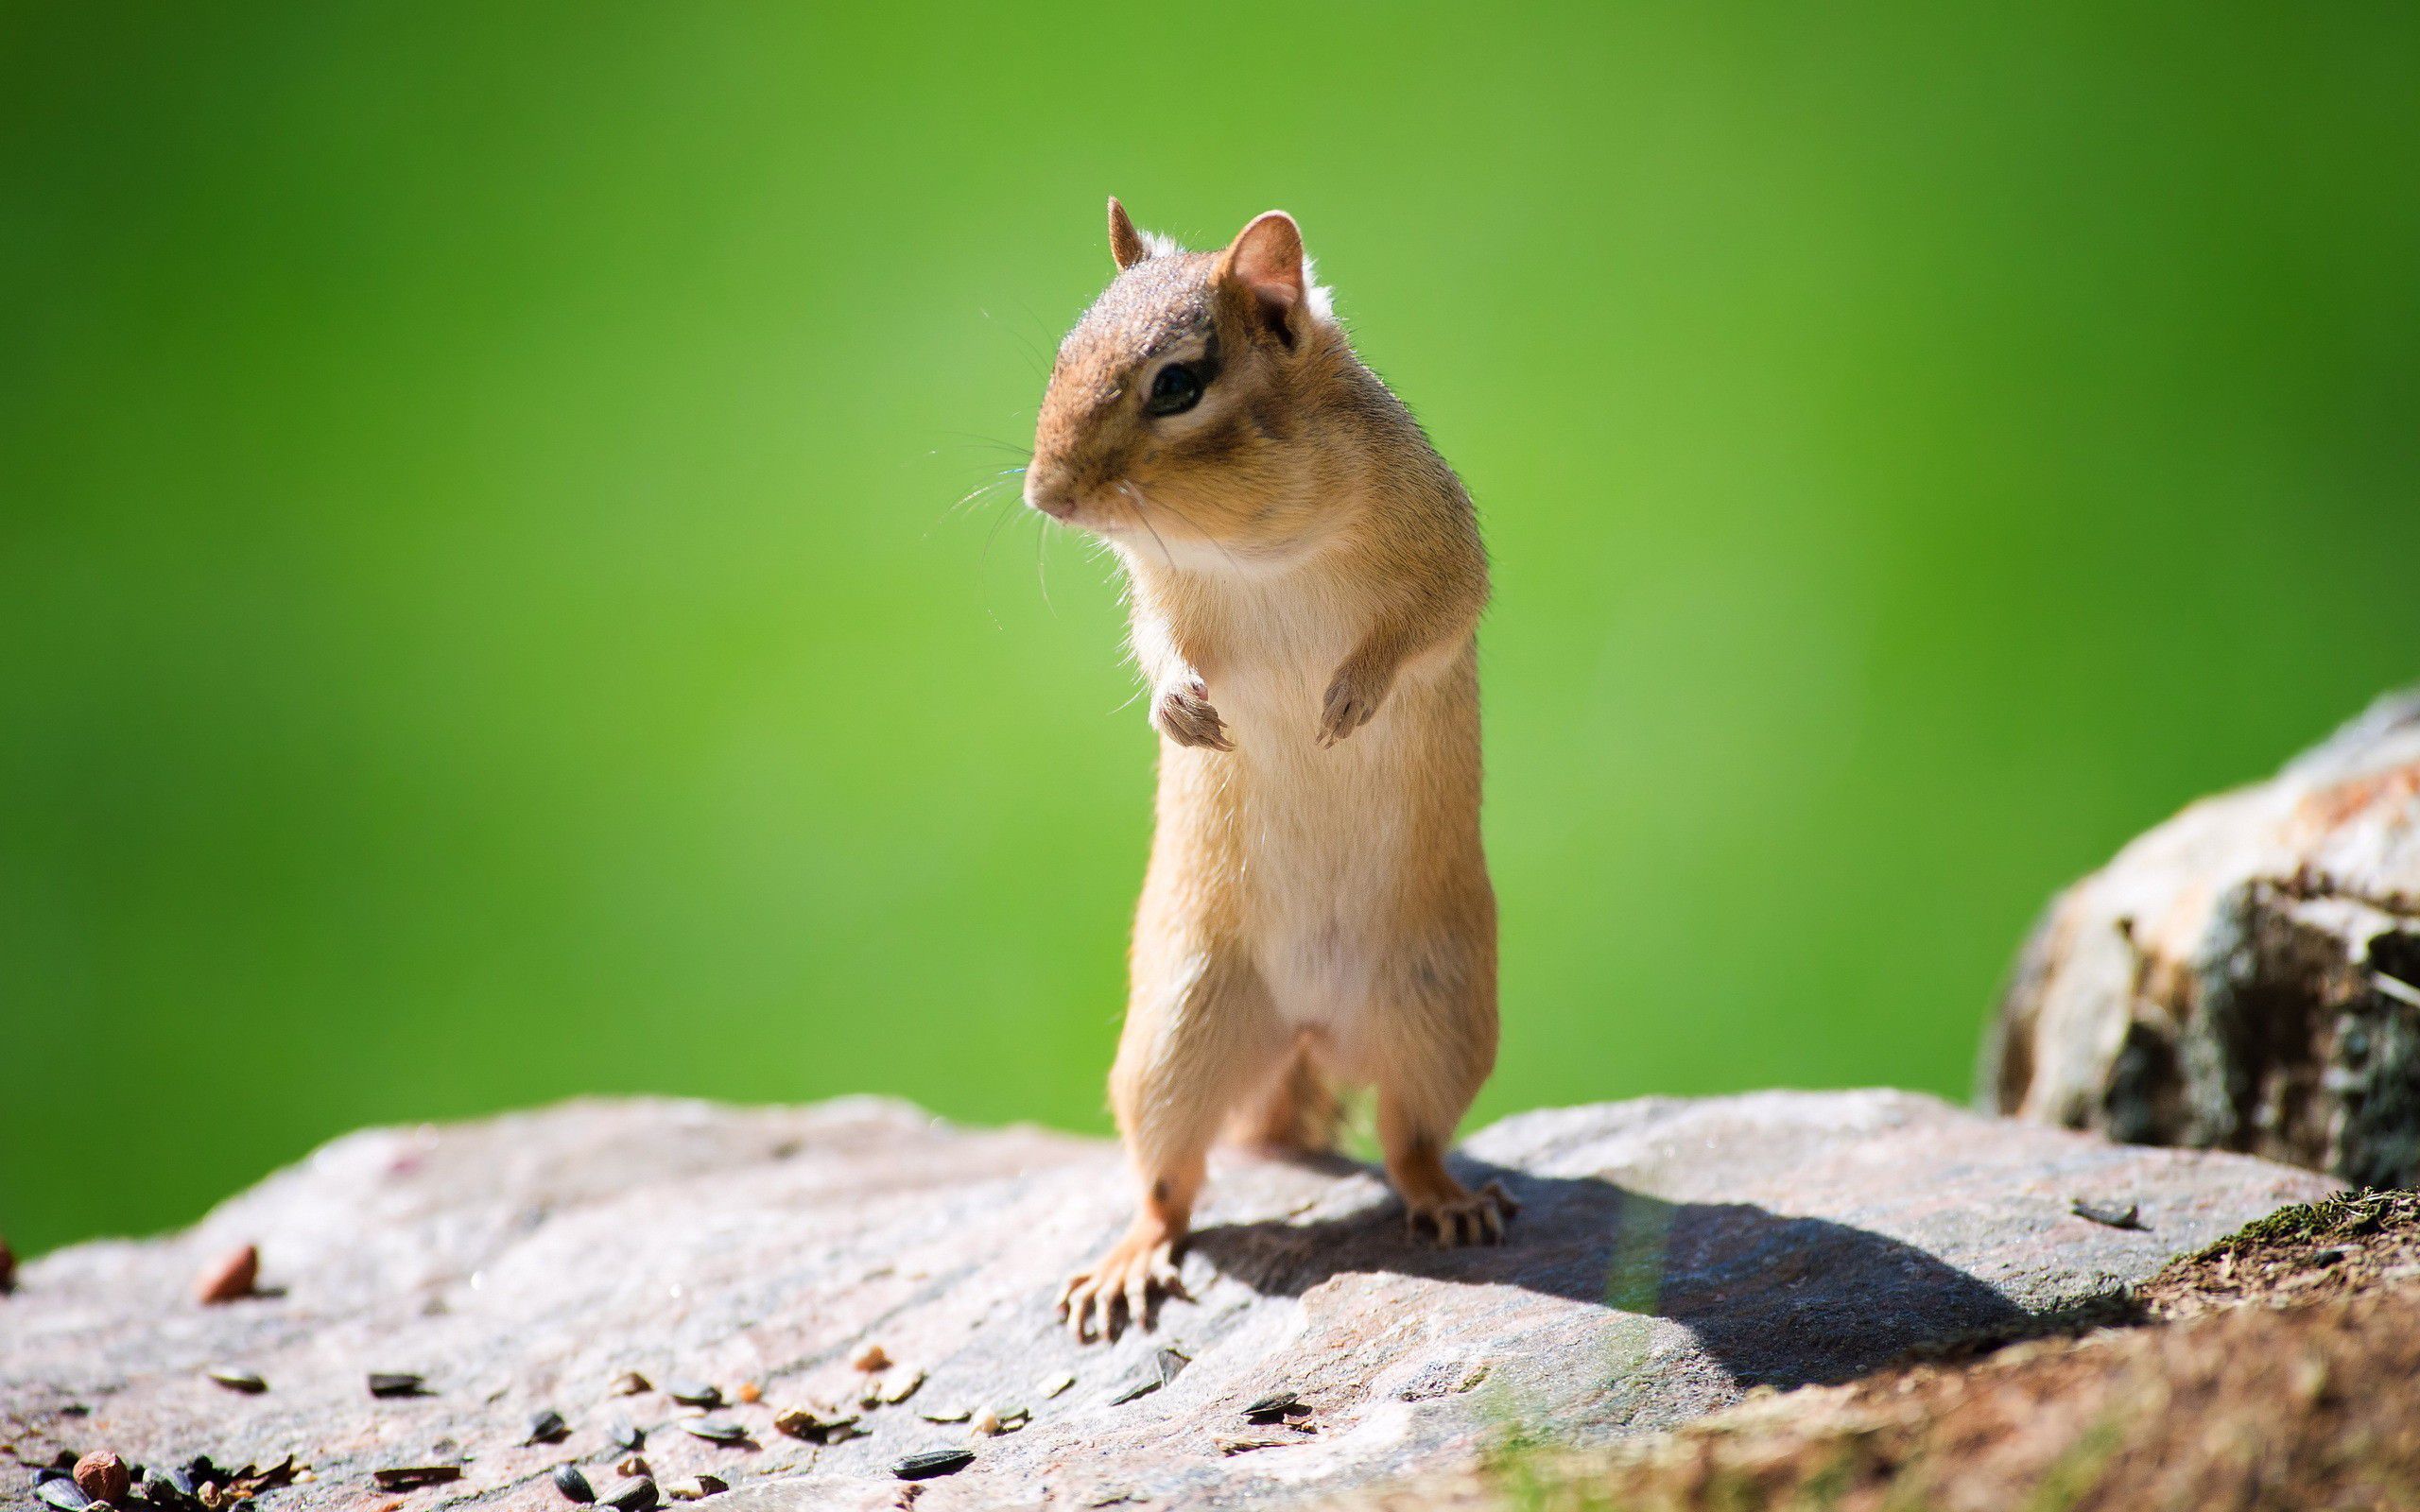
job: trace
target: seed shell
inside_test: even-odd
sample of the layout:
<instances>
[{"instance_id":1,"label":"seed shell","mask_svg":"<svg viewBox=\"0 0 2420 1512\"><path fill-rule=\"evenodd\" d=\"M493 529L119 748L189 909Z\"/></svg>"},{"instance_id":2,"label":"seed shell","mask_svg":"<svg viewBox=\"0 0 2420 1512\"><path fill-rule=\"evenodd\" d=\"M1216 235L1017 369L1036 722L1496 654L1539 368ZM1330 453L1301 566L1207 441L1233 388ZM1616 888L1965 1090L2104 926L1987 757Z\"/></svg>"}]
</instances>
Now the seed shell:
<instances>
[{"instance_id":1,"label":"seed shell","mask_svg":"<svg viewBox=\"0 0 2420 1512\"><path fill-rule=\"evenodd\" d=\"M636 1371L623 1371L610 1380L607 1389L609 1395L637 1395L652 1389L648 1378Z\"/></svg>"},{"instance_id":2,"label":"seed shell","mask_svg":"<svg viewBox=\"0 0 2420 1512\"><path fill-rule=\"evenodd\" d=\"M684 1430L693 1436L711 1442L725 1445L743 1443L749 1439L752 1432L746 1425L731 1421L715 1419L703 1419L682 1424Z\"/></svg>"},{"instance_id":3,"label":"seed shell","mask_svg":"<svg viewBox=\"0 0 2420 1512\"><path fill-rule=\"evenodd\" d=\"M40 1482L34 1488L38 1499L61 1512L79 1512L92 1504L92 1500L71 1478L61 1477Z\"/></svg>"},{"instance_id":4,"label":"seed shell","mask_svg":"<svg viewBox=\"0 0 2420 1512\"><path fill-rule=\"evenodd\" d=\"M1057 1397L1074 1385L1077 1378L1072 1372L1061 1372L1044 1381L1039 1387L1042 1396L1046 1399Z\"/></svg>"},{"instance_id":5,"label":"seed shell","mask_svg":"<svg viewBox=\"0 0 2420 1512\"><path fill-rule=\"evenodd\" d=\"M647 1434L625 1418L615 1418L607 1426L607 1440L614 1447L625 1452L635 1452L645 1447Z\"/></svg>"},{"instance_id":6,"label":"seed shell","mask_svg":"<svg viewBox=\"0 0 2420 1512\"><path fill-rule=\"evenodd\" d=\"M691 1381L675 1381L667 1385L666 1392L676 1402L709 1409L722 1405L723 1395L719 1387L712 1383Z\"/></svg>"},{"instance_id":7,"label":"seed shell","mask_svg":"<svg viewBox=\"0 0 2420 1512\"><path fill-rule=\"evenodd\" d=\"M384 1468L372 1471L373 1482L382 1489L398 1490L453 1482L461 1478L463 1472L460 1465L430 1465Z\"/></svg>"},{"instance_id":8,"label":"seed shell","mask_svg":"<svg viewBox=\"0 0 2420 1512\"><path fill-rule=\"evenodd\" d=\"M420 1374L408 1372L372 1372L367 1377L368 1391L373 1398L388 1399L411 1397L424 1394L424 1378Z\"/></svg>"},{"instance_id":9,"label":"seed shell","mask_svg":"<svg viewBox=\"0 0 2420 1512\"><path fill-rule=\"evenodd\" d=\"M246 1245L224 1255L199 1274L195 1284L196 1299L205 1305L223 1304L253 1295L258 1279L259 1254L255 1246Z\"/></svg>"},{"instance_id":10,"label":"seed shell","mask_svg":"<svg viewBox=\"0 0 2420 1512\"><path fill-rule=\"evenodd\" d=\"M567 1464L558 1468L553 1473L553 1483L564 1498L577 1503L593 1503L596 1499L596 1492L585 1475L577 1466Z\"/></svg>"},{"instance_id":11,"label":"seed shell","mask_svg":"<svg viewBox=\"0 0 2420 1512\"><path fill-rule=\"evenodd\" d=\"M698 1476L669 1483L664 1488L665 1494L674 1501L694 1501L718 1494L729 1489L728 1483L717 1476L701 1474Z\"/></svg>"},{"instance_id":12,"label":"seed shell","mask_svg":"<svg viewBox=\"0 0 2420 1512\"><path fill-rule=\"evenodd\" d=\"M657 1484L650 1478L640 1477L622 1484L604 1499L605 1503L622 1512L650 1512L660 1504L661 1498Z\"/></svg>"},{"instance_id":13,"label":"seed shell","mask_svg":"<svg viewBox=\"0 0 2420 1512\"><path fill-rule=\"evenodd\" d=\"M559 1442L569 1435L568 1425L559 1412L547 1408L532 1416L528 1423L525 1445Z\"/></svg>"},{"instance_id":14,"label":"seed shell","mask_svg":"<svg viewBox=\"0 0 2420 1512\"><path fill-rule=\"evenodd\" d=\"M903 1480L916 1480L956 1473L973 1463L976 1457L975 1451L964 1449L942 1449L909 1455L894 1463L892 1469L894 1475Z\"/></svg>"},{"instance_id":15,"label":"seed shell","mask_svg":"<svg viewBox=\"0 0 2420 1512\"><path fill-rule=\"evenodd\" d=\"M210 1369L206 1373L209 1379L229 1389L248 1394L258 1394L268 1389L265 1380L251 1370L234 1366L223 1366Z\"/></svg>"}]
</instances>

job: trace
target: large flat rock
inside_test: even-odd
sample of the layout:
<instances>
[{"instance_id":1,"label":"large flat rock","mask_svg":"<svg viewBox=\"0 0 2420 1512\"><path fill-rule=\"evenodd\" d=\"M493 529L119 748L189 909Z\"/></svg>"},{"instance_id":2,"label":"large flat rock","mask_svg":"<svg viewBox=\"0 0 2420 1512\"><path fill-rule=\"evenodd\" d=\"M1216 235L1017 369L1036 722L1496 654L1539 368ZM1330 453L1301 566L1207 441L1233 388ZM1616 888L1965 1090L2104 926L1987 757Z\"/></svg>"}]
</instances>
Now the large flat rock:
<instances>
[{"instance_id":1,"label":"large flat rock","mask_svg":"<svg viewBox=\"0 0 2420 1512\"><path fill-rule=\"evenodd\" d=\"M645 1453L661 1481L710 1470L734 1484L725 1509L903 1504L889 1465L911 1451L973 1444L975 1466L916 1492L919 1507L1276 1504L1451 1461L1512 1426L1583 1440L1674 1424L1737 1399L1749 1387L1846 1380L1912 1348L2110 1299L2177 1254L2333 1182L2248 1157L2113 1145L2094 1136L1972 1114L1909 1093L1862 1091L1647 1101L1531 1113L1495 1124L1464 1146L1464 1176L1501 1178L1524 1205L1508 1246L1442 1253L1404 1235L1400 1213L1368 1170L1221 1157L1186 1275L1197 1300L1167 1306L1157 1332L1085 1348L1068 1339L1048 1310L1063 1277L1115 1236L1130 1200L1114 1147L1032 1129L960 1130L902 1105L856 1099L804 1108L740 1109L683 1102L585 1103L451 1127L365 1131L338 1141L167 1240L86 1245L36 1262L0 1308L0 1436L28 1464L98 1446L156 1466L205 1452L226 1464L299 1454L318 1478L268 1495L266 1507L562 1506L545 1477L566 1459L613 1483L603 1427L618 1415L651 1432ZM850 1354L871 1340L926 1381L910 1400L866 1414L867 1437L818 1447L773 1431L777 1406L856 1395ZM684 1411L659 1393L609 1398L607 1380L625 1370L762 1387L765 1400L717 1414L754 1429L752 1445L717 1447L680 1430ZM1299 1441L1229 1456L1213 1439L1244 1435L1243 1405L1274 1389L1294 1389L1314 1410ZM212 1258L257 1242L271 1297L202 1308L189 1288ZM920 1413L1025 1404L1031 1426L990 1440ZM390 1496L372 1486L376 1467L461 1462L460 1482ZM1115 1403L1166 1345L1192 1360L1164 1389ZM421 1372L430 1396L372 1400L370 1370ZM552 1406L573 1424L563 1444L521 1447L529 1415ZM2112 1228L2072 1214L2073 1197L2141 1211L2141 1229ZM224 1364L255 1370L270 1389L238 1396L203 1375ZM1076 1384L1049 1398L1040 1383L1063 1371Z\"/></svg>"}]
</instances>

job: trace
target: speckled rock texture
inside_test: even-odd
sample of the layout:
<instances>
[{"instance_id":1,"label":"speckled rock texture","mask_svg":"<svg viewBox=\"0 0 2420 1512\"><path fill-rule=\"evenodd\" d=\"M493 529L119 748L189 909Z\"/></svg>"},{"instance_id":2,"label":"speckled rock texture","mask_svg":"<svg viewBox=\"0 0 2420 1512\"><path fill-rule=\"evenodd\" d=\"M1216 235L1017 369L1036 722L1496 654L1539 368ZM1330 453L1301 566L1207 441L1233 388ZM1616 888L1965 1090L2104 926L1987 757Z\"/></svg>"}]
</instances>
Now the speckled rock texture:
<instances>
[{"instance_id":1,"label":"speckled rock texture","mask_svg":"<svg viewBox=\"0 0 2420 1512\"><path fill-rule=\"evenodd\" d=\"M1113 1146L1030 1129L960 1130L901 1105L857 1099L790 1110L668 1102L584 1103L458 1126L359 1132L227 1203L191 1232L156 1242L91 1244L37 1260L0 1308L0 1444L26 1466L100 1447L157 1467L205 1452L226 1465L299 1455L315 1478L265 1495L261 1508L566 1508L547 1476L574 1461L604 1490L617 1482L607 1425L627 1417L659 1484L710 1471L734 1487L708 1507L1274 1506L1456 1462L1512 1427L1581 1443L1680 1422L1765 1385L1847 1380L1913 1348L2108 1301L2172 1257L2333 1182L2247 1157L2132 1147L1886 1091L1637 1102L1529 1113L1481 1131L1459 1157L1467 1179L1501 1178L1524 1205L1507 1246L1443 1253L1405 1236L1400 1211L1369 1170L1220 1156L1185 1274L1196 1300L1169 1304L1155 1333L1083 1348L1049 1313L1061 1280L1113 1238L1126 1218L1127 1184ZM849 1363L870 1342L895 1362L878 1380L905 1400L862 1410L863 1437L816 1446L776 1429L781 1408L857 1398L867 1379ZM763 1395L711 1415L749 1430L739 1445L704 1442L661 1388L684 1378ZM192 1300L193 1277L242 1243L258 1244L267 1296L208 1308ZM971 1468L910 1486L890 1469L914 1451L971 1446ZM390 1494L372 1485L380 1467L459 1464L458 1482ZM927 1418L990 1407L1028 1409L1030 1426L998 1438ZM1245 1406L1285 1389L1309 1407L1299 1427L1248 1427ZM421 1373L427 1395L373 1400L368 1371ZM2071 1213L2071 1199L2138 1211L2141 1228L2113 1228ZM562 1443L523 1445L531 1415L551 1407L570 1424ZM256 1371L268 1389L243 1396L203 1374L218 1365ZM0 1465L0 1500L26 1503L26 1470ZM633 1369L659 1389L614 1397L608 1383ZM1222 1453L1221 1437L1272 1443Z\"/></svg>"},{"instance_id":2,"label":"speckled rock texture","mask_svg":"<svg viewBox=\"0 0 2420 1512\"><path fill-rule=\"evenodd\" d=\"M2388 697L2265 783L2200 801L2140 838L2054 902L2022 951L1986 1050L1979 1092L1987 1107L2131 1141L2254 1152L2369 1186L2420 1185L2420 689Z\"/></svg>"}]
</instances>

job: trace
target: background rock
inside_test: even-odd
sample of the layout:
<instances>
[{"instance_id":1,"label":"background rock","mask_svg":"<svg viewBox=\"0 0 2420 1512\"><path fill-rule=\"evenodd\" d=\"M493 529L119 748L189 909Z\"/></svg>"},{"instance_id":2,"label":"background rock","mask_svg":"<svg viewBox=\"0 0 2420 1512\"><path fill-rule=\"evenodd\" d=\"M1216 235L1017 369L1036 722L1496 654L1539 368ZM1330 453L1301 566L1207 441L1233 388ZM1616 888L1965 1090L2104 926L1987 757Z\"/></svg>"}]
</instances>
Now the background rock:
<instances>
[{"instance_id":1,"label":"background rock","mask_svg":"<svg viewBox=\"0 0 2420 1512\"><path fill-rule=\"evenodd\" d=\"M924 1486L918 1505L1262 1504L1393 1476L1463 1455L1514 1423L1579 1442L1679 1422L1737 1399L1748 1386L1846 1380L1910 1348L2105 1301L2172 1257L2329 1182L2247 1158L2125 1147L1888 1091L1630 1103L1523 1114L1469 1141L1464 1172L1504 1179L1526 1205L1507 1247L1445 1253L1411 1242L1375 1177L1344 1160L1318 1168L1222 1156L1186 1274L1199 1301L1169 1305L1155 1334L1083 1349L1048 1313L1058 1283L1121 1227L1128 1194L1112 1146L1033 1130L959 1131L901 1105L856 1099L802 1109L744 1110L678 1102L588 1103L446 1128L367 1131L337 1142L169 1240L87 1245L37 1261L0 1310L0 1438L27 1465L98 1447L157 1466L204 1452L230 1465L299 1454L319 1478L268 1497L268 1507L562 1505L544 1479L566 1460L611 1483L605 1425L623 1416L650 1434L644 1453L662 1481L710 1470L734 1482L726 1508L898 1504L888 1465L912 1451L974 1443L975 1468ZM820 1449L773 1431L778 1407L855 1391L848 1357L868 1340L926 1381L910 1400L868 1414L869 1436ZM662 1387L679 1377L763 1387L764 1401L716 1413L754 1430L745 1447L702 1443L662 1392L609 1397L608 1378L633 1368ZM1286 1387L1315 1409L1300 1443L1226 1457L1214 1445L1255 1397ZM261 1246L266 1297L203 1309L188 1294L196 1271L241 1242ZM461 1482L391 1497L371 1486L376 1467L460 1461ZM990 1440L920 1412L1025 1404L1031 1427ZM1168 1385L1116 1405L1166 1344L1192 1357ZM2143 1229L2111 1228L2070 1213L2072 1197L2141 1210ZM428 1396L372 1400L371 1370L423 1373ZM522 1446L529 1416L553 1407L572 1425L561 1445ZM268 1391L237 1396L201 1373L226 1364L259 1372ZM1040 1383L1064 1370L1076 1384L1050 1398Z\"/></svg>"},{"instance_id":2,"label":"background rock","mask_svg":"<svg viewBox=\"0 0 2420 1512\"><path fill-rule=\"evenodd\" d=\"M2374 1186L2420 1184L2420 690L2391 696L2265 783L2200 801L2127 847L2109 865L2056 899L2022 951L1985 1054L1981 1098L2001 1110L2140 1142L2251 1151Z\"/></svg>"}]
</instances>

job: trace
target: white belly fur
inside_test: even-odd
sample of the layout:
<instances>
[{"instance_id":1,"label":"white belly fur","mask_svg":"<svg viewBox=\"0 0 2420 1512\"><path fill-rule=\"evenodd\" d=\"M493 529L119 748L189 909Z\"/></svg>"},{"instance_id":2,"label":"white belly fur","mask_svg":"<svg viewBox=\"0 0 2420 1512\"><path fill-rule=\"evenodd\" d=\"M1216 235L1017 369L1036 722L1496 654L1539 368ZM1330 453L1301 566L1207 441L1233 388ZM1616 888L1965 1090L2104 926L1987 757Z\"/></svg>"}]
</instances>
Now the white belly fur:
<instances>
[{"instance_id":1,"label":"white belly fur","mask_svg":"<svg viewBox=\"0 0 2420 1512\"><path fill-rule=\"evenodd\" d=\"M1373 1004L1378 963L1402 954L1397 881L1410 830L1409 752L1392 696L1369 725L1325 749L1317 741L1325 688L1353 644L1350 629L1321 612L1322 607L1281 587L1240 608L1255 633L1219 674L1211 695L1234 738L1243 867L1244 926L1254 960L1283 1019L1291 1026L1323 1028L1344 1040Z\"/></svg>"}]
</instances>

